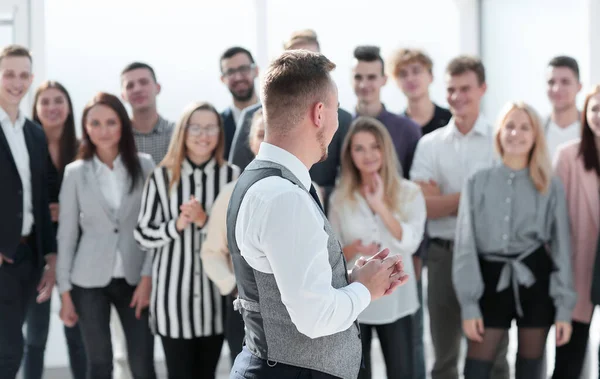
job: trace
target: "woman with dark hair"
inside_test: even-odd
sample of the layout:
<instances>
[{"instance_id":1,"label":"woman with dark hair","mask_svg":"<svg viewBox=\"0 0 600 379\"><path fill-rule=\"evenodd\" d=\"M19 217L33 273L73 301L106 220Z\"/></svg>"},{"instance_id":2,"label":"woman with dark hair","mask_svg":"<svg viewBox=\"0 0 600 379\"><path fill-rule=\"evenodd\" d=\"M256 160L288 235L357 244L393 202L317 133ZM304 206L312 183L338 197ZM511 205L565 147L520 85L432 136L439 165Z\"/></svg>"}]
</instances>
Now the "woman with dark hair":
<instances>
[{"instance_id":1,"label":"woman with dark hair","mask_svg":"<svg viewBox=\"0 0 600 379\"><path fill-rule=\"evenodd\" d=\"M73 109L71 100L67 91L60 83L53 81L45 81L38 88L35 94L32 115L33 120L42 126L48 142L49 155L47 159L48 189L51 216L55 232L58 227L58 199L64 168L67 164L73 161L76 155L78 145L76 135ZM37 297L32 297L26 318L25 350L22 362L23 374L24 379L41 379L44 369L44 355L48 336L51 304L50 300L38 304ZM76 325L72 327L65 326L64 330L67 343L72 374L75 379L85 379L85 352L79 327Z\"/></svg>"},{"instance_id":2,"label":"woman with dark hair","mask_svg":"<svg viewBox=\"0 0 600 379\"><path fill-rule=\"evenodd\" d=\"M227 183L231 182L239 176L240 168L228 164L223 158L225 139L222 118L210 103L195 103L186 109L176 127L166 156L147 181L144 191L141 212L134 236L143 248L155 251L152 280L151 318L153 331L160 336L165 355L169 379L201 378L206 379L214 378L224 339L223 312L222 299L217 286L211 282L204 270L200 255L203 232L216 197Z\"/></svg>"},{"instance_id":3,"label":"woman with dark hair","mask_svg":"<svg viewBox=\"0 0 600 379\"><path fill-rule=\"evenodd\" d=\"M588 342L590 325L594 308L591 297L593 270L600 226L600 201L599 197L600 181L600 163L599 158L600 146L600 85L598 85L586 96L582 116L581 139L569 142L560 146L555 158L554 169L564 186L566 194L571 234L572 265L575 289L578 295L576 305L572 315L572 339L565 345L556 348L556 358L553 379L579 378L582 370Z\"/></svg>"},{"instance_id":4,"label":"woman with dark hair","mask_svg":"<svg viewBox=\"0 0 600 379\"><path fill-rule=\"evenodd\" d=\"M150 295L152 255L140 249L132 236L139 212L145 178L153 171L154 163L149 155L137 153L131 123L124 106L118 98L106 93L99 93L85 107L82 118L83 136L77 160L66 166L59 198L61 206L59 212L57 282L62 299L61 318L67 327L79 322L87 355L88 379L112 379L113 357L110 328L111 305L115 307L122 323L129 352L128 357L134 379L156 379L153 361L154 353L154 338L150 332L147 309Z\"/></svg>"}]
</instances>

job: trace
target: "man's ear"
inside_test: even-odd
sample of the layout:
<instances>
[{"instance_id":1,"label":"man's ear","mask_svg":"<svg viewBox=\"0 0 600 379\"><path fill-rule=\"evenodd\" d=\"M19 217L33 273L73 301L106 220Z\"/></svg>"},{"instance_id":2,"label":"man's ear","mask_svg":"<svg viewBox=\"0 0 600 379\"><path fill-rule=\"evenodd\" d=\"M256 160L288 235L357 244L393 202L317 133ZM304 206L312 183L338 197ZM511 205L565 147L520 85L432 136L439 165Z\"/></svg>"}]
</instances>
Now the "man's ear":
<instances>
[{"instance_id":1,"label":"man's ear","mask_svg":"<svg viewBox=\"0 0 600 379\"><path fill-rule=\"evenodd\" d=\"M322 102L316 102L312 107L310 113L311 120L314 125L318 128L322 127L323 123L323 115L325 108L325 104Z\"/></svg>"}]
</instances>

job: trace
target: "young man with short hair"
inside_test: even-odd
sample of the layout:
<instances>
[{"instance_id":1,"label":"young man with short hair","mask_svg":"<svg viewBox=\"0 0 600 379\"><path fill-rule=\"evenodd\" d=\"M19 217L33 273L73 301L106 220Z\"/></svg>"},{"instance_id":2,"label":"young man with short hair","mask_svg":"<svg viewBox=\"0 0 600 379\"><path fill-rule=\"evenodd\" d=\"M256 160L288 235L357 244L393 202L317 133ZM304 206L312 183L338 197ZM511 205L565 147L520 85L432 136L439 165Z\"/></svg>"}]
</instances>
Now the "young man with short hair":
<instances>
[{"instance_id":1,"label":"young man with short hair","mask_svg":"<svg viewBox=\"0 0 600 379\"><path fill-rule=\"evenodd\" d=\"M495 155L493 138L493 128L481 113L481 101L486 91L485 70L480 59L469 56L459 56L450 62L446 70L446 85L447 99L453 117L447 125L424 136L418 143L410 176L412 180L420 184L425 197L428 217L427 229L429 238L428 255L428 303L431 334L435 355L435 362L431 373L432 379L458 379L459 355L461 342L463 338L461 309L455 293L452 278L453 253L459 200L463 185L469 176L481 169L489 167L493 164ZM492 378L508 378L509 372L506 356L508 339L506 334L499 347Z\"/></svg>"},{"instance_id":2,"label":"young man with short hair","mask_svg":"<svg viewBox=\"0 0 600 379\"><path fill-rule=\"evenodd\" d=\"M406 97L408 101L407 109L402 114L410 118L421 126L422 134L424 135L446 125L452 117L451 112L447 109L436 104L430 99L429 88L433 80L433 63L430 57L423 50L405 48L397 51L393 55L391 61L391 73L397 85Z\"/></svg>"},{"instance_id":3,"label":"young man with short hair","mask_svg":"<svg viewBox=\"0 0 600 379\"><path fill-rule=\"evenodd\" d=\"M447 124L452 116L449 110L434 103L430 97L429 88L433 80L433 63L430 57L423 51L416 49L405 48L394 52L390 62L390 71L398 86L408 100L408 106L402 115L410 118L421 126L421 133L425 135ZM414 318L416 333L413 333L414 339L415 363L415 379L426 379L426 368L423 338L424 333L423 310L423 303L421 273L424 259L426 261L427 236L424 236L423 242L413 257L413 261L419 294L421 308L415 313Z\"/></svg>"},{"instance_id":4,"label":"young man with short hair","mask_svg":"<svg viewBox=\"0 0 600 379\"><path fill-rule=\"evenodd\" d=\"M132 111L133 132L137 148L141 152L150 154L157 165L162 161L167 151L175 124L163 118L157 111L157 97L161 90L161 86L157 81L155 71L150 65L140 62L132 62L121 71L121 79L122 99L131 105Z\"/></svg>"},{"instance_id":5,"label":"young man with short hair","mask_svg":"<svg viewBox=\"0 0 600 379\"><path fill-rule=\"evenodd\" d=\"M45 134L41 126L27 119L19 108L22 100L29 90L33 79L31 53L24 47L10 44L0 52L0 184L0 207L2 211L0 222L0 376L4 379L15 379L20 366L24 347L22 329L30 299L38 293L37 302L49 301L55 282L56 244L50 214L48 192L48 177L46 166L48 151Z\"/></svg>"},{"instance_id":6,"label":"young man with short hair","mask_svg":"<svg viewBox=\"0 0 600 379\"><path fill-rule=\"evenodd\" d=\"M233 191L227 214L228 241L239 292L235 305L242 313L246 327L247 342L232 368L231 377L248 378L275 378L280 379L304 377L319 378L358 378L362 353L357 317L372 301L393 292L396 287L405 283L407 278L401 270L401 256L389 254L387 249L367 260L361 260L350 273L347 269L341 247L328 221L311 180L309 170L312 165L327 158L329 145L338 127L338 91L330 73L336 65L321 54L306 51L287 51L272 62L265 77L263 93L266 134L257 156L240 176Z\"/></svg>"},{"instance_id":7,"label":"young man with short hair","mask_svg":"<svg viewBox=\"0 0 600 379\"><path fill-rule=\"evenodd\" d=\"M240 121L242 112L249 107L260 102L255 89L255 81L258 76L258 68L250 51L242 47L236 46L229 48L221 55L220 60L221 80L227 87L232 96L233 104L221 113L224 124L225 134L225 159L229 157L230 150L237 130L241 123Z\"/></svg>"},{"instance_id":8,"label":"young man with short hair","mask_svg":"<svg viewBox=\"0 0 600 379\"><path fill-rule=\"evenodd\" d=\"M353 78L353 88L358 100L355 117L362 116L370 116L376 118L384 124L391 136L400 162L403 175L407 179L411 167L416 146L421 136L420 126L408 118L391 113L385 107L381 100L381 90L387 81L384 64L379 47L366 45L357 47L354 51Z\"/></svg>"},{"instance_id":9,"label":"young man with short hair","mask_svg":"<svg viewBox=\"0 0 600 379\"><path fill-rule=\"evenodd\" d=\"M550 115L544 122L544 127L549 153L551 158L554 156L559 145L574 139L580 138L581 130L581 126L580 113L576 105L576 97L582 87L580 80L579 66L577 62L574 58L567 56L556 56L549 62L547 70L547 95L552 105L552 110Z\"/></svg>"}]
</instances>

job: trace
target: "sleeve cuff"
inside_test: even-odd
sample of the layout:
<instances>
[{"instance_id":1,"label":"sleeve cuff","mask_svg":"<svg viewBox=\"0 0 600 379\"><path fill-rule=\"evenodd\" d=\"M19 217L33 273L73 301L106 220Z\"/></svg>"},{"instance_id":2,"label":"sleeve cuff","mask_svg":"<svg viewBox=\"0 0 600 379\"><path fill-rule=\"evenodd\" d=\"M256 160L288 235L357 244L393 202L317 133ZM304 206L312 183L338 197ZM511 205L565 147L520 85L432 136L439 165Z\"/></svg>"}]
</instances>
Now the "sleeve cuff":
<instances>
[{"instance_id":1,"label":"sleeve cuff","mask_svg":"<svg viewBox=\"0 0 600 379\"><path fill-rule=\"evenodd\" d=\"M167 235L172 239L179 239L180 235L180 232L177 231L176 224L176 219L173 219L168 222L166 229Z\"/></svg>"},{"instance_id":2,"label":"sleeve cuff","mask_svg":"<svg viewBox=\"0 0 600 379\"><path fill-rule=\"evenodd\" d=\"M476 303L471 303L473 304L461 305L462 320L463 319L464 320L481 319L482 317L480 309L478 304Z\"/></svg>"},{"instance_id":3,"label":"sleeve cuff","mask_svg":"<svg viewBox=\"0 0 600 379\"><path fill-rule=\"evenodd\" d=\"M367 308L371 301L371 296L370 292L363 284L358 282L355 282L350 284L346 287L349 291L356 295L358 302L357 306L360 310L360 312Z\"/></svg>"},{"instance_id":4,"label":"sleeve cuff","mask_svg":"<svg viewBox=\"0 0 600 379\"><path fill-rule=\"evenodd\" d=\"M571 322L572 320L572 310L571 310L567 308L561 307L556 309L555 320L555 322Z\"/></svg>"},{"instance_id":5,"label":"sleeve cuff","mask_svg":"<svg viewBox=\"0 0 600 379\"><path fill-rule=\"evenodd\" d=\"M231 294L236 287L236 282L235 277L236 276L232 275L225 278L224 278L217 283L217 285L221 293L221 295L225 296Z\"/></svg>"},{"instance_id":6,"label":"sleeve cuff","mask_svg":"<svg viewBox=\"0 0 600 379\"><path fill-rule=\"evenodd\" d=\"M66 292L68 292L72 290L72 286L70 282L68 281L66 282L64 282L58 285L59 292L61 295Z\"/></svg>"}]
</instances>

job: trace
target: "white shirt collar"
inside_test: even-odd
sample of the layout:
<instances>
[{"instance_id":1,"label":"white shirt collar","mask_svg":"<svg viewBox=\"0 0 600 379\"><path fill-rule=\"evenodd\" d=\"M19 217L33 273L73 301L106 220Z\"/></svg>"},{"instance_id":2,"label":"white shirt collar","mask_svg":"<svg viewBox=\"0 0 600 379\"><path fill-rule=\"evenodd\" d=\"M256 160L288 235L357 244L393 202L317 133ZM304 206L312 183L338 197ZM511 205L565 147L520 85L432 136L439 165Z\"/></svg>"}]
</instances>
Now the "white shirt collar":
<instances>
[{"instance_id":1,"label":"white shirt collar","mask_svg":"<svg viewBox=\"0 0 600 379\"><path fill-rule=\"evenodd\" d=\"M195 168L189 162L187 157L184 157L183 161L182 162L182 175L190 175L194 172ZM213 156L206 164L204 167L202 171L207 171L205 170L213 169L217 162L215 157Z\"/></svg>"},{"instance_id":2,"label":"white shirt collar","mask_svg":"<svg viewBox=\"0 0 600 379\"><path fill-rule=\"evenodd\" d=\"M307 190L310 189L312 183L309 171L303 163L293 154L281 148L266 142L262 142L259 149L256 159L265 160L277 163L287 168L297 177Z\"/></svg>"},{"instance_id":3,"label":"white shirt collar","mask_svg":"<svg viewBox=\"0 0 600 379\"><path fill-rule=\"evenodd\" d=\"M112 171L105 163L100 160L96 154L95 153L93 157L93 161L95 168L95 173L98 174L102 173L102 171ZM116 170L121 170L123 167L122 159L119 153L113 162L113 168Z\"/></svg>"},{"instance_id":4,"label":"white shirt collar","mask_svg":"<svg viewBox=\"0 0 600 379\"><path fill-rule=\"evenodd\" d=\"M14 127L22 129L24 127L25 121L25 117L23 113L19 110L15 123L13 124L9 116L1 106L0 109L0 124L7 125L14 125Z\"/></svg>"},{"instance_id":5,"label":"white shirt collar","mask_svg":"<svg viewBox=\"0 0 600 379\"><path fill-rule=\"evenodd\" d=\"M484 136L488 136L491 132L490 125L482 114L480 113L472 129L465 135L460 132L456 126L454 117L450 120L444 132L444 137L447 138L454 136L468 136L474 133Z\"/></svg>"}]
</instances>

